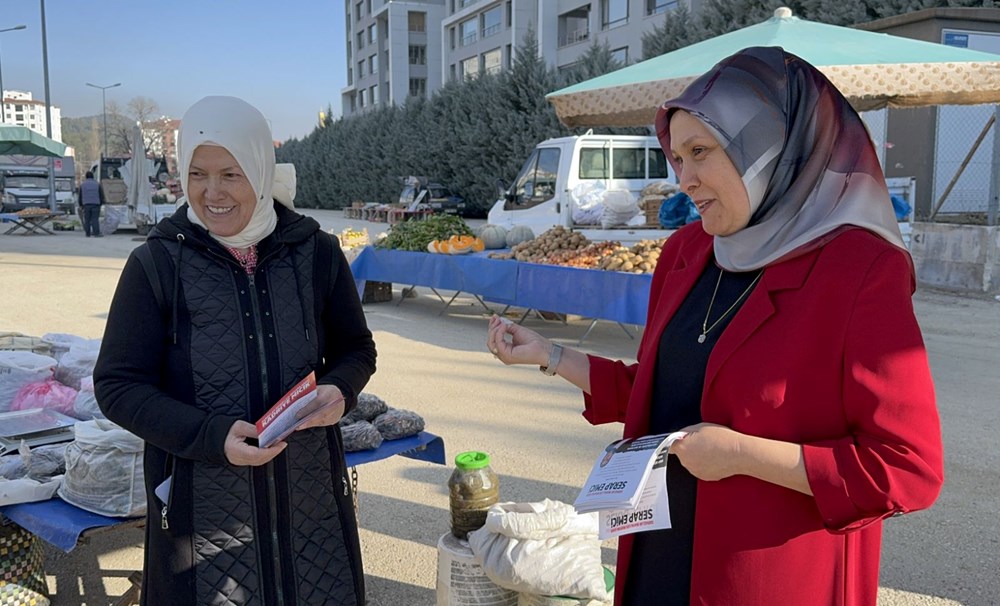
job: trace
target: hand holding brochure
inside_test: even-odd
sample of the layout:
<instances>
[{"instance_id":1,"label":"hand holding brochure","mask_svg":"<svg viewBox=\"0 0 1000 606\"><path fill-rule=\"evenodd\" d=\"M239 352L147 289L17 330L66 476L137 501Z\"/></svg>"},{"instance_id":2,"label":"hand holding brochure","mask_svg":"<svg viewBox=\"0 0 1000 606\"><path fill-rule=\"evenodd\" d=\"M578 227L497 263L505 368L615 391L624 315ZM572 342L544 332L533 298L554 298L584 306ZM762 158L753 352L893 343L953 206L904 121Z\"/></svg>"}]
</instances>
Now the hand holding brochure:
<instances>
[{"instance_id":1,"label":"hand holding brochure","mask_svg":"<svg viewBox=\"0 0 1000 606\"><path fill-rule=\"evenodd\" d=\"M266 413L256 423L259 447L265 448L286 437L315 415L326 408L326 404L314 406L315 410L310 410L309 406L315 399L317 394L315 372L310 372L310 374L293 387Z\"/></svg>"},{"instance_id":2,"label":"hand holding brochure","mask_svg":"<svg viewBox=\"0 0 1000 606\"><path fill-rule=\"evenodd\" d=\"M604 539L642 531L671 527L665 474L666 460L670 444L684 436L685 431L620 440L609 445L598 458L574 506L579 513L598 511L600 520L600 538Z\"/></svg>"}]
</instances>

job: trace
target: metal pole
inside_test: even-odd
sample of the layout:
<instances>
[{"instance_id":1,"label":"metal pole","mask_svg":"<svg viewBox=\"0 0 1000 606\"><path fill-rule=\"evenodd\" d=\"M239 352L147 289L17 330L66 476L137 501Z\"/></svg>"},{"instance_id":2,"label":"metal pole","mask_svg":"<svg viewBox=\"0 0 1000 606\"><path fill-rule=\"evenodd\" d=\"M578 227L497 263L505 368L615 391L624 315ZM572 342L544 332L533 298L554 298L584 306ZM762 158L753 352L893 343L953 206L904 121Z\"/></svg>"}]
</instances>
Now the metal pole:
<instances>
[{"instance_id":1,"label":"metal pole","mask_svg":"<svg viewBox=\"0 0 1000 606\"><path fill-rule=\"evenodd\" d=\"M5 107L3 91L2 68L2 59L0 59L0 124L4 124L6 122L5 113ZM27 27L24 25L18 25L13 27L2 29L0 29L0 33L18 30L22 30Z\"/></svg>"},{"instance_id":2,"label":"metal pole","mask_svg":"<svg viewBox=\"0 0 1000 606\"><path fill-rule=\"evenodd\" d=\"M108 138L107 125L106 102L106 88L102 88L102 106L103 118L104 142L103 151L104 149L103 157L107 157L108 153Z\"/></svg>"},{"instance_id":3,"label":"metal pole","mask_svg":"<svg viewBox=\"0 0 1000 606\"><path fill-rule=\"evenodd\" d=\"M43 69L45 102L46 120L46 134L48 138L52 138L51 104L50 93L48 69L45 6L44 0L40 0L41 28L42 39ZM56 202L54 168L54 158L48 157L48 172L49 204L51 212L56 212Z\"/></svg>"}]
</instances>

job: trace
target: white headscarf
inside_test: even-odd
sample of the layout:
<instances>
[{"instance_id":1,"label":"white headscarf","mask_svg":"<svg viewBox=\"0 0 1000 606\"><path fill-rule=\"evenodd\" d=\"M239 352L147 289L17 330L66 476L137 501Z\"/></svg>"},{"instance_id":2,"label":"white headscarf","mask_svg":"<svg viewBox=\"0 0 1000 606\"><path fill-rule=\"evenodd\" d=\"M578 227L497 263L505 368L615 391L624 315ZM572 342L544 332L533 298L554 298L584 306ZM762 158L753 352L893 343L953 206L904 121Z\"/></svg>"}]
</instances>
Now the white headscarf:
<instances>
[{"instance_id":1,"label":"white headscarf","mask_svg":"<svg viewBox=\"0 0 1000 606\"><path fill-rule=\"evenodd\" d=\"M224 148L234 157L253 188L257 202L249 222L241 232L232 236L222 236L209 232L212 237L229 247L246 248L259 242L273 232L277 225L277 216L273 207L272 190L275 172L275 159L272 135L266 119L258 110L241 99L225 96L210 96L202 99L191 106L183 116L178 137L178 158L182 185L189 200L188 188L189 170L195 149L202 145L212 145ZM189 204L187 215L192 223L206 227Z\"/></svg>"}]
</instances>

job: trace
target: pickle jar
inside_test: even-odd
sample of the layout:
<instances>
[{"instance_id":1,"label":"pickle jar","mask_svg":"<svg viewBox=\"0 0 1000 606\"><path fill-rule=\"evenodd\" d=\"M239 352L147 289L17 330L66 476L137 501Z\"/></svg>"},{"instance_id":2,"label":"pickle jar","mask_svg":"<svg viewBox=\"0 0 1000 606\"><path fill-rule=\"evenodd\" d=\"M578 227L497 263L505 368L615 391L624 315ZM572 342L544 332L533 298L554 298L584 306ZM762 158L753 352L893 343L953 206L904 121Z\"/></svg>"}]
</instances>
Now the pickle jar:
<instances>
[{"instance_id":1,"label":"pickle jar","mask_svg":"<svg viewBox=\"0 0 1000 606\"><path fill-rule=\"evenodd\" d=\"M458 454L455 458L456 466L448 482L450 498L451 528L454 536L463 540L467 539L468 533L482 527L485 523L487 510L499 501L499 479L490 466L490 457L486 452L468 451Z\"/></svg>"}]
</instances>

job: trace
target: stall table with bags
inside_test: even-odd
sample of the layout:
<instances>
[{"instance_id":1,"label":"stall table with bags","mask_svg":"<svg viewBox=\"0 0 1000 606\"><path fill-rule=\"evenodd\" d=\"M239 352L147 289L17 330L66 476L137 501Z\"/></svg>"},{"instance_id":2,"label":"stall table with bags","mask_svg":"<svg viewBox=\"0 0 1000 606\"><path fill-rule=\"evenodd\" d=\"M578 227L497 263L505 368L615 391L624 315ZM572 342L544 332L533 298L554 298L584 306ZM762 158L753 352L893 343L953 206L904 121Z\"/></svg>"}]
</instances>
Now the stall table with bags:
<instances>
[{"instance_id":1,"label":"stall table with bags","mask_svg":"<svg viewBox=\"0 0 1000 606\"><path fill-rule=\"evenodd\" d=\"M0 517L8 519L37 537L68 553L95 533L144 526L145 516L128 518L110 517L94 513L71 504L58 497L46 501L0 506ZM394 440L386 440L376 449L346 453L346 462L353 476L357 466L397 455L444 465L446 461L443 438L429 432L422 431L416 435ZM119 599L118 604L128 604L137 597L137 592L141 582L141 573L134 573L129 577L134 587ZM0 553L0 572L4 567L4 556Z\"/></svg>"}]
</instances>

